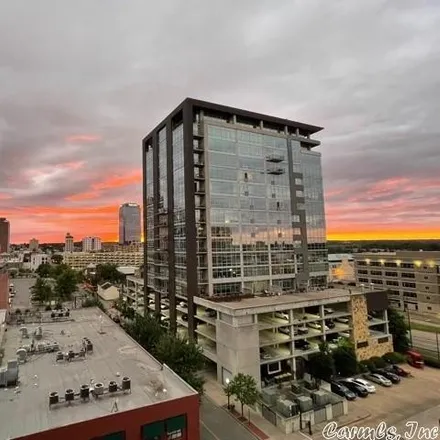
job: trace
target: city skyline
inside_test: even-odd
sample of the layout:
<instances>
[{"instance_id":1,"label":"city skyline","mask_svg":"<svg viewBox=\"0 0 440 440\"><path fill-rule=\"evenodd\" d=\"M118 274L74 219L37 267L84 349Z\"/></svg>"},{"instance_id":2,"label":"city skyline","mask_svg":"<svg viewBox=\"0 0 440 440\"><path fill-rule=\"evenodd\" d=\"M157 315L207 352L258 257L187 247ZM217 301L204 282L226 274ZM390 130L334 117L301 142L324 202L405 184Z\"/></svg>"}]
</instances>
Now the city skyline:
<instances>
[{"instance_id":1,"label":"city skyline","mask_svg":"<svg viewBox=\"0 0 440 440\"><path fill-rule=\"evenodd\" d=\"M434 239L440 237L438 193L439 129L436 119L440 105L435 96L438 88L440 4L432 2L386 2L379 0L357 3L278 1L276 7L245 0L239 4L226 0L216 7L204 3L193 7L176 2L151 6L141 3L108 5L95 9L84 1L56 9L52 0L42 0L23 9L15 1L4 5L0 17L0 50L4 66L0 107L0 215L11 222L11 243L23 243L36 236L41 242L62 241L67 230L79 238L85 235L98 235L105 241L118 241L118 207L124 200L142 201L141 138L150 128L145 121L156 121L187 96L324 126L321 143L328 239ZM174 31L163 35L162 20L170 24ZM144 26L145 15L157 17L154 24ZM224 21L228 21L228 34L224 33ZM21 31L26 28L27 38L22 39Z\"/></svg>"}]
</instances>

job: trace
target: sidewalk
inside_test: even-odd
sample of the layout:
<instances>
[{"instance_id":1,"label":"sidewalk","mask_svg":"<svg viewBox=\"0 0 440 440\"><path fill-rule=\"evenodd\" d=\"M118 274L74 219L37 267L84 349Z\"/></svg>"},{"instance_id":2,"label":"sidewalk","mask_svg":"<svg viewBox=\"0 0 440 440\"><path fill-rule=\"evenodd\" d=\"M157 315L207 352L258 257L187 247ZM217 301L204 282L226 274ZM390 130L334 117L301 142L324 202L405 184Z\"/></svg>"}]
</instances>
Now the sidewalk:
<instances>
[{"instance_id":1,"label":"sidewalk","mask_svg":"<svg viewBox=\"0 0 440 440\"><path fill-rule=\"evenodd\" d=\"M283 434L279 429L253 410L250 411L251 424L255 426L256 430L251 428L250 430L257 439L280 440L304 440L305 437L299 433ZM227 398L224 393L221 384L216 381L210 376L206 376L205 391L206 395L218 405L225 408L227 412ZM241 411L241 407L239 403L231 399L231 404L235 404L236 410ZM247 419L248 413L248 408L245 407L244 415L246 416L246 421L242 422L246 426L248 423ZM241 417L241 413L237 415Z\"/></svg>"},{"instance_id":2,"label":"sidewalk","mask_svg":"<svg viewBox=\"0 0 440 440\"><path fill-rule=\"evenodd\" d=\"M251 424L255 426L257 430L251 428L250 431L255 435L256 439L281 440L303 440L310 437L307 432L297 432L290 434L285 434L255 411L250 411ZM209 376L206 376L205 391L206 395L219 406L224 407L227 412L227 398L224 393L222 385ZM361 409L350 408L349 413L334 420L338 425L338 427L348 426L368 420L371 415L368 411ZM313 431L312 438L317 439L322 438L321 434L324 427L328 422L325 422L320 424L313 426ZM239 421L241 414L241 407L239 403L231 399L231 404L235 404L235 415ZM243 422L244 426L248 425L247 416L248 418L248 408L245 407L244 415L247 419Z\"/></svg>"}]
</instances>

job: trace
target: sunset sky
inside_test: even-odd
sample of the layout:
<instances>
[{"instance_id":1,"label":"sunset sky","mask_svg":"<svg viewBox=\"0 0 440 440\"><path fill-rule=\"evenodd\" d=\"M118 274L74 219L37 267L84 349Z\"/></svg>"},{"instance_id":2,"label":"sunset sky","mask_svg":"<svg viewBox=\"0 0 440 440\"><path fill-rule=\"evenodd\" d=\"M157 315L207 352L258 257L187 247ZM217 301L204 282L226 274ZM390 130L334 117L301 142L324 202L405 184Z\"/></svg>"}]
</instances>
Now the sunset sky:
<instances>
[{"instance_id":1,"label":"sunset sky","mask_svg":"<svg viewBox=\"0 0 440 440\"><path fill-rule=\"evenodd\" d=\"M316 136L322 144L328 239L440 238L440 3L436 1L334 0L224 0L220 2L170 0L165 2L94 0L78 0L74 2L17 0L0 2L0 216L10 219L12 242L26 242L34 236L42 242L62 241L69 230L78 241L85 235L97 235L106 240L117 240L118 205L124 202L141 202L141 138L186 96L212 101L326 127Z\"/></svg>"}]
</instances>

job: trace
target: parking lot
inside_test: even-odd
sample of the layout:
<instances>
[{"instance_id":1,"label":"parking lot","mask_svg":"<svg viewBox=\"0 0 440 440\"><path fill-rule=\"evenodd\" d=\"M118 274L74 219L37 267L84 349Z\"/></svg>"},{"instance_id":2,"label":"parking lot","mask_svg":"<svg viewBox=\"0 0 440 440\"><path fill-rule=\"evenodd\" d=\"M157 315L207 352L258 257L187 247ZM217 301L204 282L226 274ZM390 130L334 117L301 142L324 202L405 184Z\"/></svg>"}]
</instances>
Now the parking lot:
<instances>
[{"instance_id":1,"label":"parking lot","mask_svg":"<svg viewBox=\"0 0 440 440\"><path fill-rule=\"evenodd\" d=\"M14 284L15 290L15 295L11 304L12 308L17 309L17 308L22 309L26 309L31 307L30 302L30 288L35 284L36 278L14 278L9 281Z\"/></svg>"},{"instance_id":2,"label":"parking lot","mask_svg":"<svg viewBox=\"0 0 440 440\"><path fill-rule=\"evenodd\" d=\"M389 425L399 426L408 419L416 419L418 415L429 409L437 406L440 402L440 370L426 367L423 371L407 366L402 367L411 372L414 377L410 378L402 378L401 383L388 388L375 384L377 392L363 399L359 398L353 402L349 402L349 414L361 417L368 417L358 424L364 426L375 426L383 420ZM436 413L434 424L438 424L439 413Z\"/></svg>"}]
</instances>

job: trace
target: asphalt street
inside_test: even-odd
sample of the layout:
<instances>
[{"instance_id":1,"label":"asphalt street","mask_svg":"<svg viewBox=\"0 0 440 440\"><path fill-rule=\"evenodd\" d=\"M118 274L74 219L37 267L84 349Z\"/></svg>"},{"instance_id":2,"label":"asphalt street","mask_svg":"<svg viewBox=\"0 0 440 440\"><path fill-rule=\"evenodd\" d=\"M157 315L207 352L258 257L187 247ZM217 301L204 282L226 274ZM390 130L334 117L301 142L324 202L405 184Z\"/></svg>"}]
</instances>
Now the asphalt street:
<instances>
[{"instance_id":1,"label":"asphalt street","mask_svg":"<svg viewBox=\"0 0 440 440\"><path fill-rule=\"evenodd\" d=\"M433 351L431 352L437 353L438 348L437 347L437 337L435 333L426 332L417 330L412 330L412 340L414 348L418 348ZM440 348L440 334L438 337L439 350Z\"/></svg>"},{"instance_id":2,"label":"asphalt street","mask_svg":"<svg viewBox=\"0 0 440 440\"><path fill-rule=\"evenodd\" d=\"M12 307L14 308L25 309L30 308L30 288L35 284L36 278L14 278L9 281L14 284L15 288L15 295L12 302Z\"/></svg>"},{"instance_id":3,"label":"asphalt street","mask_svg":"<svg viewBox=\"0 0 440 440\"><path fill-rule=\"evenodd\" d=\"M207 397L202 397L201 412L201 428L202 440L227 440L231 439L248 440L255 440L256 438L232 416L222 408L216 405Z\"/></svg>"}]
</instances>

